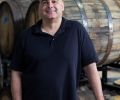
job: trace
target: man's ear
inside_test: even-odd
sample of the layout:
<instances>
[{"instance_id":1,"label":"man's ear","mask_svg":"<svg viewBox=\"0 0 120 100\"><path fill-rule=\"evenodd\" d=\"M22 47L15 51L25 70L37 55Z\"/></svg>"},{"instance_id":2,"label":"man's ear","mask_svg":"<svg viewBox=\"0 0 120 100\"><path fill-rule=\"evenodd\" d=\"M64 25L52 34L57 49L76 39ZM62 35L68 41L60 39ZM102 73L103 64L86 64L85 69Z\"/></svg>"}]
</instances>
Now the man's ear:
<instances>
[{"instance_id":1,"label":"man's ear","mask_svg":"<svg viewBox=\"0 0 120 100\"><path fill-rule=\"evenodd\" d=\"M62 11L64 11L64 1L60 1L62 2L61 5L62 7Z\"/></svg>"}]
</instances>

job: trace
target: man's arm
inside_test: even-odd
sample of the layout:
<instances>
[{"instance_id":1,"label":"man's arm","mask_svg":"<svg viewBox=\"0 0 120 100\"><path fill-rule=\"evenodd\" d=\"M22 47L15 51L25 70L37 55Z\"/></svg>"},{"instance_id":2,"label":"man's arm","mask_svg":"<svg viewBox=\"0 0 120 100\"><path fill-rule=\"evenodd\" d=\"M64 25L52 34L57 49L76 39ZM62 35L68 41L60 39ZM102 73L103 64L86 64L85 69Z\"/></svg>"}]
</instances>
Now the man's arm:
<instances>
[{"instance_id":1,"label":"man's arm","mask_svg":"<svg viewBox=\"0 0 120 100\"><path fill-rule=\"evenodd\" d=\"M12 70L11 73L11 86L12 96L12 100L22 100L22 96L21 87L21 75L22 73L21 72Z\"/></svg>"},{"instance_id":2,"label":"man's arm","mask_svg":"<svg viewBox=\"0 0 120 100\"><path fill-rule=\"evenodd\" d=\"M97 70L96 63L92 63L84 67L85 72L89 82L91 86L93 91L96 98L96 100L104 100L104 98L102 90L101 82L99 74Z\"/></svg>"}]
</instances>

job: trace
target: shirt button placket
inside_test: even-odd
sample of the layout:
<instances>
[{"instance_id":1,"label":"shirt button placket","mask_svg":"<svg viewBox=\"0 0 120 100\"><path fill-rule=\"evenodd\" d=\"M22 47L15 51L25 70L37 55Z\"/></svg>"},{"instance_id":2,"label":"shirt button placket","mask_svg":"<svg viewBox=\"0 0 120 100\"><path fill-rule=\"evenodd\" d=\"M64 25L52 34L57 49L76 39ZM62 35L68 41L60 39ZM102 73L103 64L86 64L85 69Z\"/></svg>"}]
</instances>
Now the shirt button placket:
<instances>
[{"instance_id":1,"label":"shirt button placket","mask_svg":"<svg viewBox=\"0 0 120 100\"><path fill-rule=\"evenodd\" d=\"M51 47L54 47L55 42L55 38L53 37L51 41Z\"/></svg>"}]
</instances>

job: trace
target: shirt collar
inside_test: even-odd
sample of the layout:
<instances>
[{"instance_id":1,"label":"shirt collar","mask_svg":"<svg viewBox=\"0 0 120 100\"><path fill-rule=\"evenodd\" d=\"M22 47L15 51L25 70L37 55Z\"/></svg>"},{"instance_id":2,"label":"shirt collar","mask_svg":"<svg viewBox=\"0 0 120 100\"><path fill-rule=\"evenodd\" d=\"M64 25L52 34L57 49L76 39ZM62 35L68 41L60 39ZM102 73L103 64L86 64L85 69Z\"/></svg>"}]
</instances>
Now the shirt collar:
<instances>
[{"instance_id":1,"label":"shirt collar","mask_svg":"<svg viewBox=\"0 0 120 100\"><path fill-rule=\"evenodd\" d=\"M44 34L41 29L40 26L41 28L42 20L38 21L32 28L32 33L36 35L43 35ZM67 20L67 18L66 20L63 16L62 18L62 22L59 29L58 30L55 35L56 36L64 32L66 25L65 25Z\"/></svg>"}]
</instances>

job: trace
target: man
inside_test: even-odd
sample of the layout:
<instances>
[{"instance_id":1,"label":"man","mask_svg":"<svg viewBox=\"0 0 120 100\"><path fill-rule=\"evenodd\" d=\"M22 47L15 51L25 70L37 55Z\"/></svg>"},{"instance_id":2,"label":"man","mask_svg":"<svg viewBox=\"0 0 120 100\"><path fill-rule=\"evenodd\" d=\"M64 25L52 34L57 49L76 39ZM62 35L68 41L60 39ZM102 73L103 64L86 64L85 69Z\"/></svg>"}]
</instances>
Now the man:
<instances>
[{"instance_id":1,"label":"man","mask_svg":"<svg viewBox=\"0 0 120 100\"><path fill-rule=\"evenodd\" d=\"M96 64L97 59L96 56L92 43L86 31L83 26L79 23L75 21L71 21L66 19L62 17L62 14L64 10L64 4L62 0L40 0L39 10L42 20L40 21L35 25L34 25L23 32L18 40L18 41L15 48L11 65L12 70L11 73L11 83L13 100L77 100L77 98L76 94L78 78L81 67L83 66L94 93L96 98L96 100L104 100L103 94L102 92L100 78L97 71Z\"/></svg>"}]
</instances>

